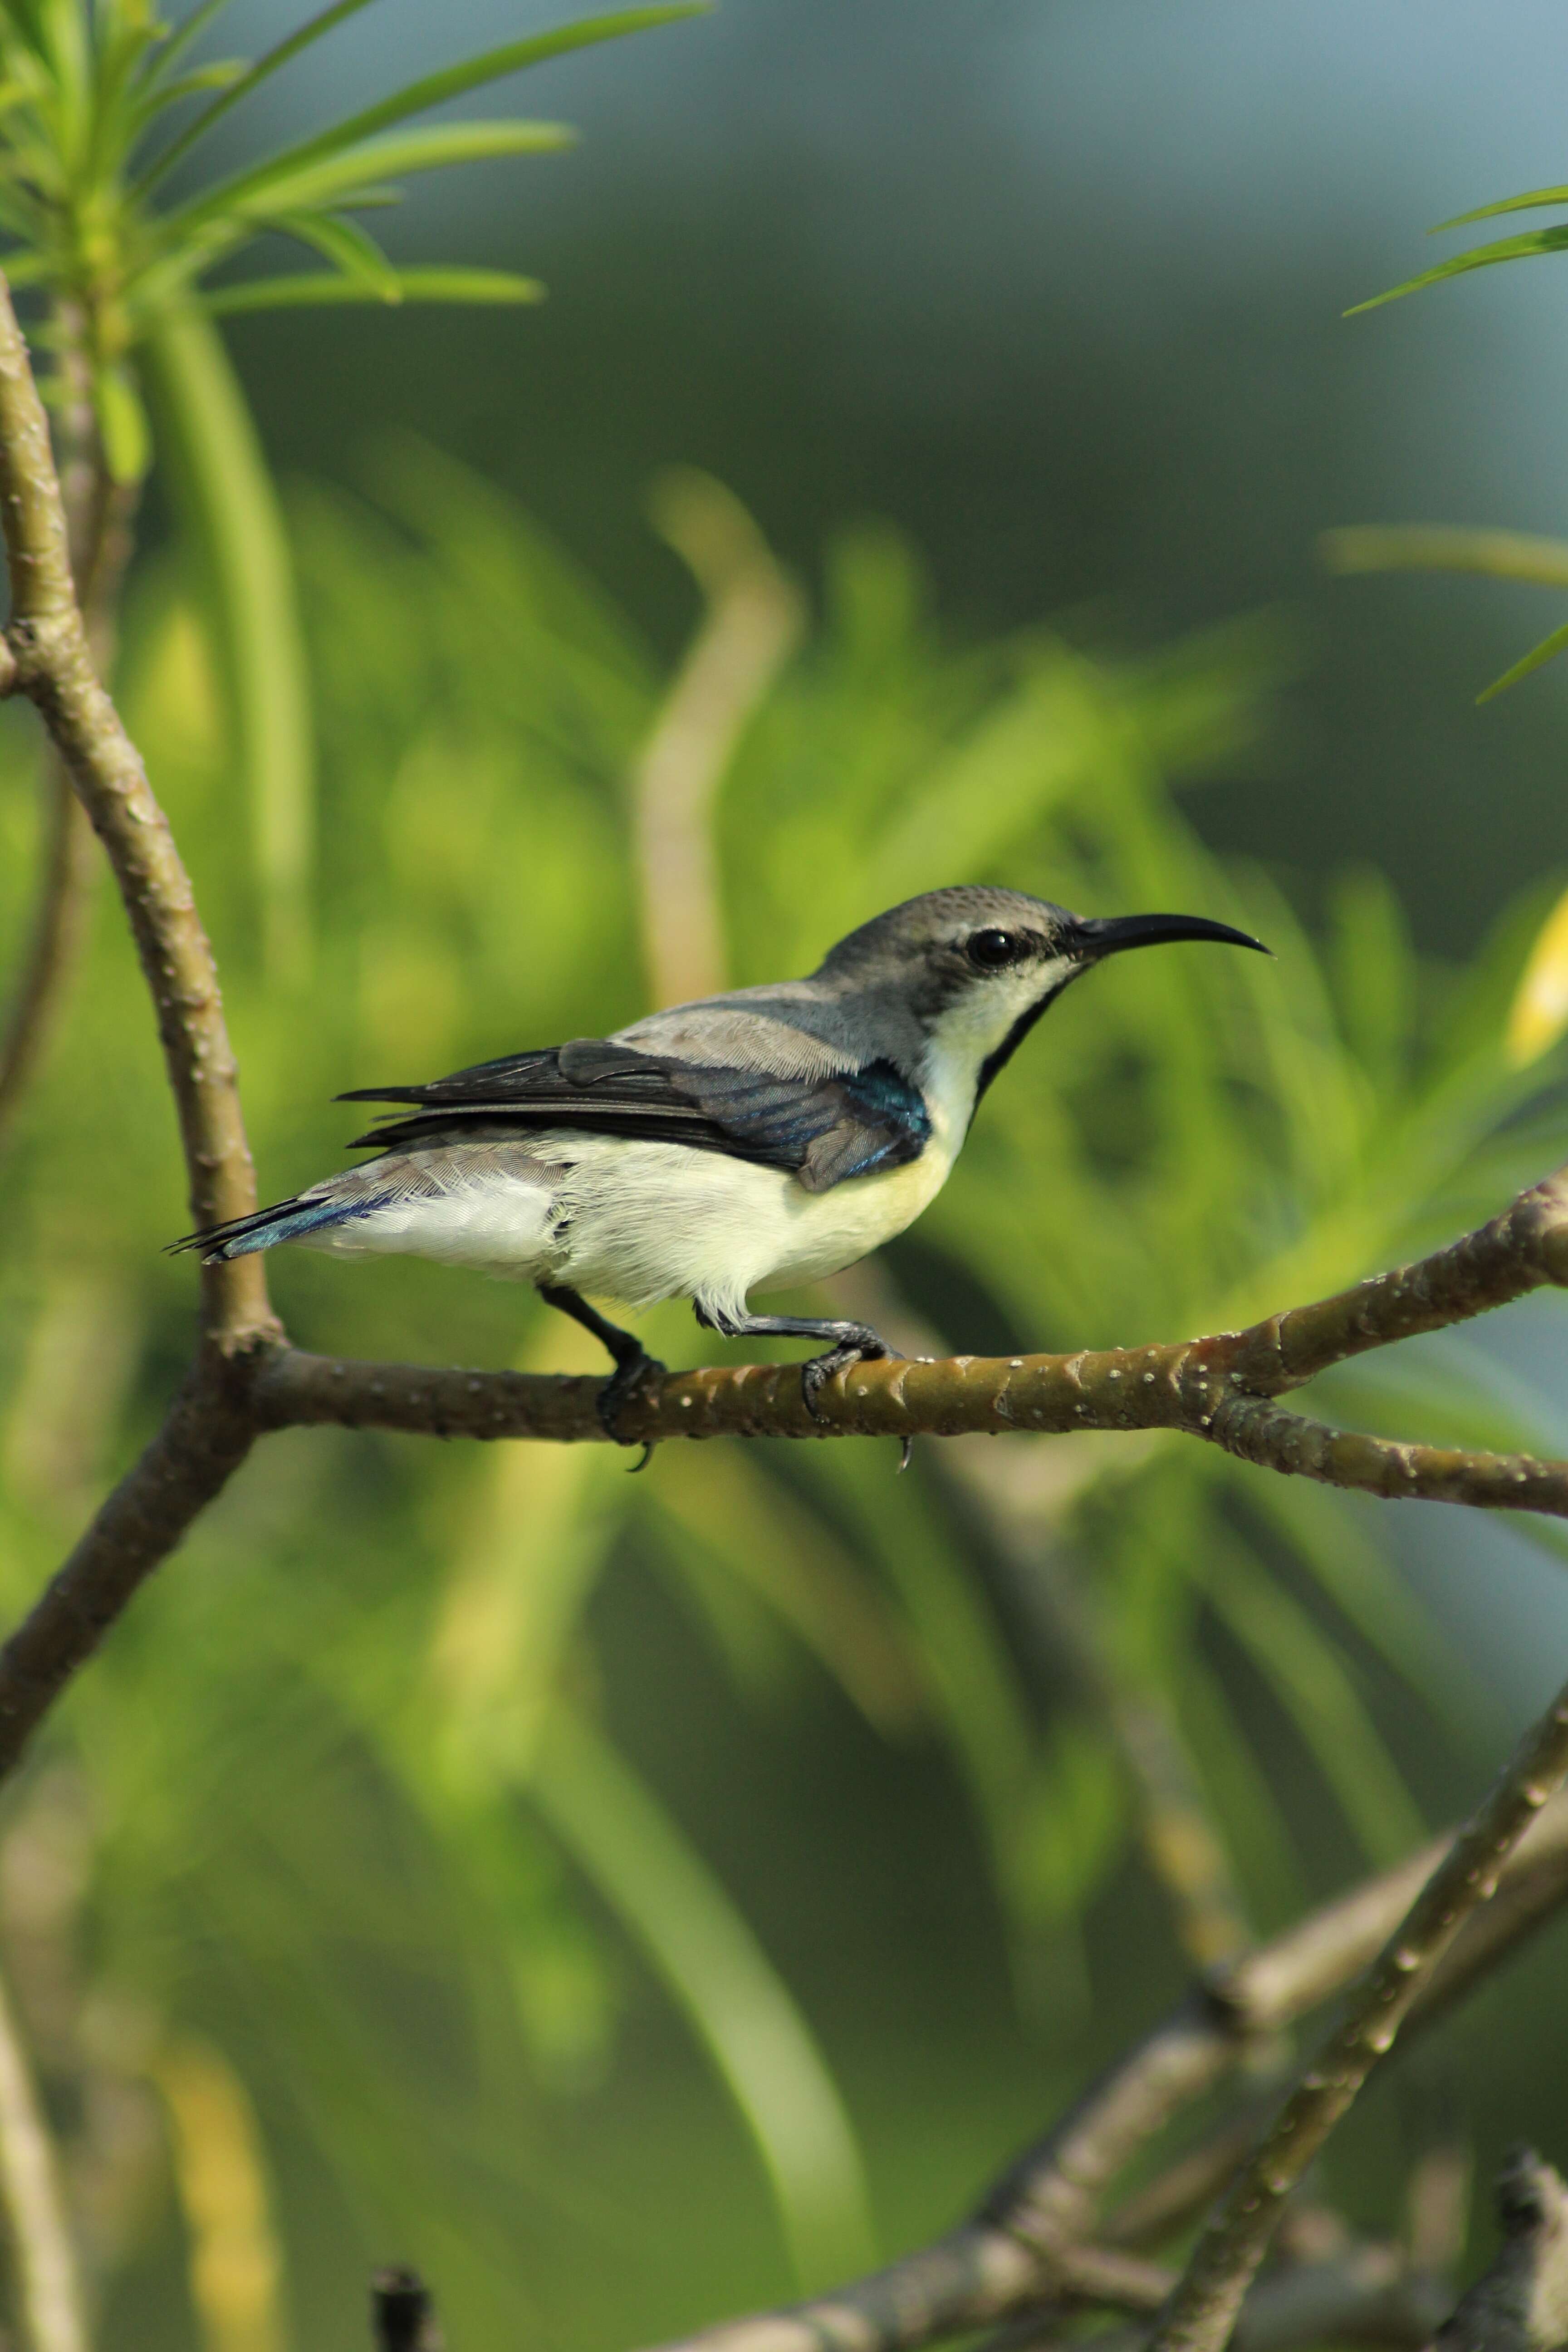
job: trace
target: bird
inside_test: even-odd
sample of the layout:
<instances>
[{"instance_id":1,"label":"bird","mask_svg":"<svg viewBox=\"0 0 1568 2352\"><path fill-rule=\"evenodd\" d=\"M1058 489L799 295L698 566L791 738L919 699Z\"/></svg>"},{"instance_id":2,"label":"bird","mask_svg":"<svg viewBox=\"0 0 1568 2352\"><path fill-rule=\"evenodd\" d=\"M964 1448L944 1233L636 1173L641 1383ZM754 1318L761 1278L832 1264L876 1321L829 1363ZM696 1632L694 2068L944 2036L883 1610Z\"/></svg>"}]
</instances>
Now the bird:
<instances>
[{"instance_id":1,"label":"bird","mask_svg":"<svg viewBox=\"0 0 1568 2352\"><path fill-rule=\"evenodd\" d=\"M784 1337L827 1343L801 1366L804 1401L817 1418L823 1384L853 1362L898 1353L871 1326L846 1319L752 1312L751 1295L805 1286L844 1269L908 1228L945 1184L985 1093L1045 1013L1076 980L1111 955L1169 942L1209 940L1268 952L1249 934L1207 918L1162 913L1097 919L1003 887L962 885L911 898L852 929L807 978L738 989L651 1013L610 1034L506 1055L424 1084L359 1087L335 1099L400 1106L350 1144L373 1157L257 1212L199 1230L170 1245L212 1265L288 1243L346 1254L412 1254L523 1282L602 1341L616 1369L597 1393L599 1420L614 1439L629 1398L665 1372L635 1335L590 1305L590 1294L635 1313L672 1297L690 1299L700 1324L726 1337Z\"/></svg>"}]
</instances>

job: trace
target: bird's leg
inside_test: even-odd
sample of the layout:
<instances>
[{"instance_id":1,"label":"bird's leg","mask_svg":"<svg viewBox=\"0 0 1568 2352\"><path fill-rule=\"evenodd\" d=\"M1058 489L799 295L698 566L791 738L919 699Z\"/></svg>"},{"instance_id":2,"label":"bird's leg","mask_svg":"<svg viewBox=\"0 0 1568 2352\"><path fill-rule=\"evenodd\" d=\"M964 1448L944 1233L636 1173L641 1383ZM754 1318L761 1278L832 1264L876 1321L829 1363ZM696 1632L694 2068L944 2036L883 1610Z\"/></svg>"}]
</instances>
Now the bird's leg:
<instances>
[{"instance_id":1,"label":"bird's leg","mask_svg":"<svg viewBox=\"0 0 1568 2352\"><path fill-rule=\"evenodd\" d=\"M639 1441L620 1438L615 1423L623 1403L647 1381L665 1375L666 1366L647 1353L638 1338L604 1318L575 1291L567 1286L540 1284L539 1294L548 1304L563 1312L594 1335L612 1356L616 1369L597 1392L596 1413L606 1433L616 1444L634 1444ZM642 1460L635 1467L640 1471L651 1457L652 1443L644 1443Z\"/></svg>"},{"instance_id":2,"label":"bird's leg","mask_svg":"<svg viewBox=\"0 0 1568 2352\"><path fill-rule=\"evenodd\" d=\"M746 1336L777 1336L827 1339L834 1344L822 1354L808 1360L801 1366L802 1392L809 1412L819 1421L818 1399L824 1384L837 1372L862 1360L896 1359L901 1354L869 1326L845 1320L736 1314L694 1301L694 1312L699 1322L728 1338ZM900 1468L907 1466L911 1441L905 1439Z\"/></svg>"}]
</instances>

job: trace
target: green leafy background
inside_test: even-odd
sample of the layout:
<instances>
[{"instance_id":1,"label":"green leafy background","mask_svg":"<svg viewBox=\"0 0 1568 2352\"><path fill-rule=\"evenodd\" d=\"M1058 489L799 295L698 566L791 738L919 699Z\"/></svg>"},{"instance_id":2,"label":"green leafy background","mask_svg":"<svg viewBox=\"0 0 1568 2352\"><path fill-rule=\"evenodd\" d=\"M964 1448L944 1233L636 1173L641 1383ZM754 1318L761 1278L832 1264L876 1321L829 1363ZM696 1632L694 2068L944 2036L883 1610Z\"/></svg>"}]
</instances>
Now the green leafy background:
<instances>
[{"instance_id":1,"label":"green leafy background","mask_svg":"<svg viewBox=\"0 0 1568 2352\"><path fill-rule=\"evenodd\" d=\"M150 1589L47 1729L0 1824L0 1945L58 2132L101 2341L255 2352L357 2340L370 2262L411 2258L437 2280L453 2347L630 2344L857 2268L942 2223L1191 1969L1408 1843L1468 1795L1504 1738L1503 1713L1392 1560L1378 1512L1166 1439L923 1444L902 1480L889 1445L666 1447L637 1480L610 1449L480 1448L318 1431L269 1440ZM1323 1291L1474 1223L1562 1154L1561 1050L1510 1055L1505 1030L1552 887L1501 908L1463 968L1416 956L1393 883L1350 870L1310 928L1274 875L1205 846L1204 794L1257 772L1303 651L1280 624L1252 619L1121 656L1062 625L962 633L941 616L918 550L889 527L858 526L816 551L803 638L750 717L713 803L718 927L734 983L805 969L854 920L919 888L994 878L1094 911L1184 907L1259 931L1275 961L1177 950L1114 965L1055 1013L992 1097L950 1190L848 1296L951 1348L1003 1350L1175 1338ZM129 595L117 681L218 947L264 1186L279 1194L338 1161L347 1130L334 1092L624 1023L650 1001L630 786L677 666L516 502L422 437L365 430L348 487L302 482L281 506L223 347L187 289L258 224L302 235L360 301L384 267L326 207L386 172L537 146L513 125L405 132L376 156L386 108L159 211L149 178L106 280L77 278L84 188L27 157L102 156L61 111L77 9L6 9L27 237L44 294L81 296L104 448L121 473L166 460L171 496ZM68 1023L0 1170L0 1578L15 1614L155 1422L189 1341L190 1271L158 1250L184 1223L176 1144L135 963L106 887ZM523 1292L407 1263L362 1269L279 1257L276 1296L300 1341L360 1355L577 1369L595 1353ZM1551 1428L1550 1406L1462 1336L1322 1382L1321 1410L1394 1433L1528 1444ZM1556 2113L1561 2074L1509 2032L1547 1959L1444 2039L1436 2080L1489 2150ZM37 739L15 711L0 734L0 937L21 937L37 853ZM1388 2094L1348 2134L1332 2180L1363 2221L1394 2224L1397 2175L1429 2125ZM673 1307L647 1318L648 1342L674 1362L720 1351ZM495 291L454 269L447 295Z\"/></svg>"}]
</instances>

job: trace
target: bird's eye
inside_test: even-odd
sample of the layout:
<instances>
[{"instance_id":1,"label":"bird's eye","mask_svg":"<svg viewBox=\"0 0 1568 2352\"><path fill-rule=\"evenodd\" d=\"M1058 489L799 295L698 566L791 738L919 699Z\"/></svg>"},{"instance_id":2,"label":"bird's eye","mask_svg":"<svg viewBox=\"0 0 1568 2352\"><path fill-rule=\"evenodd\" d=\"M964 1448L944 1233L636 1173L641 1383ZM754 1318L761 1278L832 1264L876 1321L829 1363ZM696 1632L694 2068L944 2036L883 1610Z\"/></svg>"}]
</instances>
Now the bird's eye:
<instances>
[{"instance_id":1,"label":"bird's eye","mask_svg":"<svg viewBox=\"0 0 1568 2352\"><path fill-rule=\"evenodd\" d=\"M972 935L966 942L966 953L972 963L983 970L991 971L999 970L1019 960L1026 952L1025 941L1016 935L1001 929L985 929Z\"/></svg>"}]
</instances>

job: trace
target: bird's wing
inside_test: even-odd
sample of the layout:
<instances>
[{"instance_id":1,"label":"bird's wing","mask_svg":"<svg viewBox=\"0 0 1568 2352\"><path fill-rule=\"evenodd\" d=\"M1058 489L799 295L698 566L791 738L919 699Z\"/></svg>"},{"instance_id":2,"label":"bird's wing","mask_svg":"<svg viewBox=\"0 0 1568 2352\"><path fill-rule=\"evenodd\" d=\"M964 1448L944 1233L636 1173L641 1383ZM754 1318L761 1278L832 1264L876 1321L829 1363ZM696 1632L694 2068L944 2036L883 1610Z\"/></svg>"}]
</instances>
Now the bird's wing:
<instances>
[{"instance_id":1,"label":"bird's wing","mask_svg":"<svg viewBox=\"0 0 1568 2352\"><path fill-rule=\"evenodd\" d=\"M387 1118L355 1142L383 1150L457 1139L475 1124L518 1132L562 1128L679 1144L780 1168L795 1174L808 1192L824 1192L846 1178L918 1159L931 1130L923 1097L889 1062L802 1079L742 1067L647 1054L616 1041L578 1040L482 1064L425 1085L358 1089L338 1099L415 1105L412 1114Z\"/></svg>"}]
</instances>

